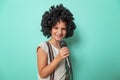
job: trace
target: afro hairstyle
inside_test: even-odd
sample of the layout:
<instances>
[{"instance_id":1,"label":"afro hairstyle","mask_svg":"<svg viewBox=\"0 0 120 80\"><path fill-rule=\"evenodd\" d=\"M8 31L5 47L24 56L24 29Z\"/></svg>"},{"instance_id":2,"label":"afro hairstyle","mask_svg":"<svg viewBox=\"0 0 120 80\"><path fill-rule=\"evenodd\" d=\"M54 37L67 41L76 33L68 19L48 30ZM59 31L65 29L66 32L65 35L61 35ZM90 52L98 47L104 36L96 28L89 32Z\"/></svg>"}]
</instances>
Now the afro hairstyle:
<instances>
[{"instance_id":1,"label":"afro hairstyle","mask_svg":"<svg viewBox=\"0 0 120 80\"><path fill-rule=\"evenodd\" d=\"M72 13L66 8L61 4L59 5L54 6L54 5L50 7L49 11L45 11L45 12L42 17L41 24L42 27L41 32L43 32L43 35L47 37L48 39L51 35L51 33L50 33L52 28L57 22L61 20L62 21L67 23L66 26L66 33L67 31L65 38L67 38L73 36L74 28L75 30L76 26L74 22L73 23L74 18Z\"/></svg>"}]
</instances>

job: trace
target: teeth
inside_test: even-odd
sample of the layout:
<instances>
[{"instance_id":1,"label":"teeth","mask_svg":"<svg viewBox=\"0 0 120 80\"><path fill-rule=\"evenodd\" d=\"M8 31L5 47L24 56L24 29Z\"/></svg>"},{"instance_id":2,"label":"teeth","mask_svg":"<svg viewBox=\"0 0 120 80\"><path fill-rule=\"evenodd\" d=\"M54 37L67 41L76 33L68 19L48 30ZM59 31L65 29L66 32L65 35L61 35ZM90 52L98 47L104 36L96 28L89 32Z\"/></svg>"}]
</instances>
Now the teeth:
<instances>
[{"instance_id":1,"label":"teeth","mask_svg":"<svg viewBox=\"0 0 120 80\"><path fill-rule=\"evenodd\" d=\"M60 34L56 34L56 38L57 37L61 38L63 36Z\"/></svg>"},{"instance_id":2,"label":"teeth","mask_svg":"<svg viewBox=\"0 0 120 80\"><path fill-rule=\"evenodd\" d=\"M62 37L57 35L56 35L58 37Z\"/></svg>"},{"instance_id":3,"label":"teeth","mask_svg":"<svg viewBox=\"0 0 120 80\"><path fill-rule=\"evenodd\" d=\"M62 36L58 36L56 37L60 37Z\"/></svg>"},{"instance_id":4,"label":"teeth","mask_svg":"<svg viewBox=\"0 0 120 80\"><path fill-rule=\"evenodd\" d=\"M55 36L59 36L61 35L57 35Z\"/></svg>"}]
</instances>

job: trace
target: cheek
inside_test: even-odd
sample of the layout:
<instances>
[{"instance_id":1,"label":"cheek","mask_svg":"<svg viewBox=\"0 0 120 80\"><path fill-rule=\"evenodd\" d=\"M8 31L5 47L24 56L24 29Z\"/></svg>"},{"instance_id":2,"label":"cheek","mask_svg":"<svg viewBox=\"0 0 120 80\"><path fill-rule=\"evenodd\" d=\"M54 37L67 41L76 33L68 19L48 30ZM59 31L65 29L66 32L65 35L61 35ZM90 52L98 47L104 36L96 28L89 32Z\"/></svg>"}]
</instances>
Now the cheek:
<instances>
[{"instance_id":1,"label":"cheek","mask_svg":"<svg viewBox=\"0 0 120 80\"><path fill-rule=\"evenodd\" d=\"M65 36L67 33L66 31L63 32Z\"/></svg>"},{"instance_id":2,"label":"cheek","mask_svg":"<svg viewBox=\"0 0 120 80\"><path fill-rule=\"evenodd\" d=\"M54 30L53 29L52 33L56 33L58 31Z\"/></svg>"},{"instance_id":3,"label":"cheek","mask_svg":"<svg viewBox=\"0 0 120 80\"><path fill-rule=\"evenodd\" d=\"M55 31L53 28L51 31L51 34L56 32Z\"/></svg>"}]
</instances>

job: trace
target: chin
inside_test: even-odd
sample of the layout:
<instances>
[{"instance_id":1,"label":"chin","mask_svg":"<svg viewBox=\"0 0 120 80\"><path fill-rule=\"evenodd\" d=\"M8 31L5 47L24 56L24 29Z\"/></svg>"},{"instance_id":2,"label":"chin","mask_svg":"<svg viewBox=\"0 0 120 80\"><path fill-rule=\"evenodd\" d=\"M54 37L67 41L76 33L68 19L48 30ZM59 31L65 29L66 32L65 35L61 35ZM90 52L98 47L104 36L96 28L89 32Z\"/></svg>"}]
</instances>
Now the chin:
<instances>
[{"instance_id":1,"label":"chin","mask_svg":"<svg viewBox=\"0 0 120 80\"><path fill-rule=\"evenodd\" d=\"M58 41L61 41L64 37L56 37L54 38Z\"/></svg>"},{"instance_id":2,"label":"chin","mask_svg":"<svg viewBox=\"0 0 120 80\"><path fill-rule=\"evenodd\" d=\"M55 40L60 41L64 38L58 38Z\"/></svg>"}]
</instances>

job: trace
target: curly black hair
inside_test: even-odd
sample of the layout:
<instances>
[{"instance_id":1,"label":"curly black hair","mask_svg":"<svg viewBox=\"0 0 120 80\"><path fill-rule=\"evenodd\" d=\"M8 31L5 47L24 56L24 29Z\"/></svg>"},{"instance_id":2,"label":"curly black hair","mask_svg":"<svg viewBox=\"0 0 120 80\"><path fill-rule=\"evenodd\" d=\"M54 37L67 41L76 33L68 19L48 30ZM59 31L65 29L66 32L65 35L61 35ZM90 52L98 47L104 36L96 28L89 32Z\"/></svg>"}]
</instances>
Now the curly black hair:
<instances>
[{"instance_id":1,"label":"curly black hair","mask_svg":"<svg viewBox=\"0 0 120 80\"><path fill-rule=\"evenodd\" d=\"M46 35L48 39L51 35L51 33L50 33L52 28L57 22L61 20L62 21L67 23L66 26L66 31L67 33L65 37L66 38L73 36L74 28L75 30L76 26L74 22L73 23L74 19L73 14L66 8L61 4L60 5L54 6L54 5L50 7L49 11L47 11L43 14L41 24L42 27L41 32L43 32L43 34L45 37Z\"/></svg>"}]
</instances>

